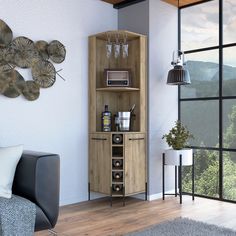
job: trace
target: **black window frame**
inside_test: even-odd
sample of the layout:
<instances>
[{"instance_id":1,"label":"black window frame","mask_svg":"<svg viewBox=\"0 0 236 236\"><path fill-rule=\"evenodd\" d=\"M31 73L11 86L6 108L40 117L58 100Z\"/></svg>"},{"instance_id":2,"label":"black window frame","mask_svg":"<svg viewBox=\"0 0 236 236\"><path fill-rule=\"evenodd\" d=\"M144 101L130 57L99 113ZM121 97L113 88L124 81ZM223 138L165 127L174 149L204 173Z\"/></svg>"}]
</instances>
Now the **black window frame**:
<instances>
[{"instance_id":1,"label":"black window frame","mask_svg":"<svg viewBox=\"0 0 236 236\"><path fill-rule=\"evenodd\" d=\"M214 100L219 102L219 148L213 147L189 146L195 150L214 150L219 151L219 198L206 196L197 194L194 195L196 196L228 202L236 203L236 201L232 200L224 199L223 194L223 160L223 153L228 151L229 152L236 152L236 149L228 149L223 147L223 101L229 99L235 99L236 101L236 96L223 96L223 49L230 47L235 47L236 43L224 44L223 41L223 0L219 0L219 45L215 46L196 49L184 51L185 55L193 53L200 52L218 49L219 51L219 96L215 97L211 97L189 98L181 98L181 88L179 84L178 89L178 120L182 121L181 120L181 103L187 101L207 101ZM197 5L202 4L213 0L204 0L199 2L180 7L178 9L178 49L181 50L181 10Z\"/></svg>"}]
</instances>

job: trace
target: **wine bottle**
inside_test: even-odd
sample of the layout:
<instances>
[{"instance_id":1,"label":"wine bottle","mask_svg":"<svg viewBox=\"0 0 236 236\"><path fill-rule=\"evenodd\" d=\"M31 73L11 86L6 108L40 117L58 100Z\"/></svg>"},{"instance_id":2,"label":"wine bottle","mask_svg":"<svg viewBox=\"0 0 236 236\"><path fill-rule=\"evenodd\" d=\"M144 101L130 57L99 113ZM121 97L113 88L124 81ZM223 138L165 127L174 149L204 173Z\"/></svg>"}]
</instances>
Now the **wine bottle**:
<instances>
[{"instance_id":1,"label":"wine bottle","mask_svg":"<svg viewBox=\"0 0 236 236\"><path fill-rule=\"evenodd\" d=\"M122 185L115 184L117 185L113 185L113 191L117 192L121 191L123 187L122 186Z\"/></svg>"},{"instance_id":2,"label":"wine bottle","mask_svg":"<svg viewBox=\"0 0 236 236\"><path fill-rule=\"evenodd\" d=\"M115 161L114 159L112 163L113 167L119 168L117 167L122 167L123 163L124 162L120 159L115 159Z\"/></svg>"},{"instance_id":3,"label":"wine bottle","mask_svg":"<svg viewBox=\"0 0 236 236\"><path fill-rule=\"evenodd\" d=\"M123 139L122 134L114 134L113 137L113 143L116 144L122 144L123 143Z\"/></svg>"},{"instance_id":4,"label":"wine bottle","mask_svg":"<svg viewBox=\"0 0 236 236\"><path fill-rule=\"evenodd\" d=\"M122 172L113 172L113 179L118 180L122 179Z\"/></svg>"},{"instance_id":5,"label":"wine bottle","mask_svg":"<svg viewBox=\"0 0 236 236\"><path fill-rule=\"evenodd\" d=\"M102 131L106 132L110 132L111 130L111 119L112 115L110 111L108 109L108 105L105 105L105 109L102 113Z\"/></svg>"}]
</instances>

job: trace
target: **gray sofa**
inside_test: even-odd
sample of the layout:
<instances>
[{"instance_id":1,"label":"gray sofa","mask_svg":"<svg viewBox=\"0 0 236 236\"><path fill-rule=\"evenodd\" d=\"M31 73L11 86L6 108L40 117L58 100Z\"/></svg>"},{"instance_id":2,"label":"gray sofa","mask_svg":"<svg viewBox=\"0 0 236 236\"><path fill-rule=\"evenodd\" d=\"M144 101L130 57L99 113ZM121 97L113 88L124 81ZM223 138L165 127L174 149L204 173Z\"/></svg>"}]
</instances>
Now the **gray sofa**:
<instances>
[{"instance_id":1,"label":"gray sofa","mask_svg":"<svg viewBox=\"0 0 236 236\"><path fill-rule=\"evenodd\" d=\"M18 195L27 199L31 201L36 204L36 216L35 231L46 230L46 229L51 230L56 224L59 212L59 191L60 169L60 162L59 155L55 154L44 153L29 151L24 151L22 156L18 164L15 175L13 186L13 194Z\"/></svg>"}]
</instances>

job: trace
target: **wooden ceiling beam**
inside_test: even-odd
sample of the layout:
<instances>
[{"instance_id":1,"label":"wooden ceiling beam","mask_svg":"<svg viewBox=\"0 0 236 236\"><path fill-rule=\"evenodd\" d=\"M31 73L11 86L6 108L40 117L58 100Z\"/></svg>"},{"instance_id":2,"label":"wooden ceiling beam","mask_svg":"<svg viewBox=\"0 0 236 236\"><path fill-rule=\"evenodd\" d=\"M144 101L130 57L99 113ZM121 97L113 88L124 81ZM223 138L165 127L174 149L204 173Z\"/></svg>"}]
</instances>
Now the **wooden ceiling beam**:
<instances>
[{"instance_id":1,"label":"wooden ceiling beam","mask_svg":"<svg viewBox=\"0 0 236 236\"><path fill-rule=\"evenodd\" d=\"M128 6L136 4L140 2L147 1L145 0L102 0L102 1L113 4L113 7L117 9L124 8L124 7L128 7Z\"/></svg>"},{"instance_id":2,"label":"wooden ceiling beam","mask_svg":"<svg viewBox=\"0 0 236 236\"><path fill-rule=\"evenodd\" d=\"M199 3L204 2L204 0L179 0L179 6L182 7L186 6L187 5ZM170 4L175 6L178 7L178 0L161 0L163 1Z\"/></svg>"},{"instance_id":3,"label":"wooden ceiling beam","mask_svg":"<svg viewBox=\"0 0 236 236\"><path fill-rule=\"evenodd\" d=\"M103 1L112 4L116 8L120 8L133 4L143 1L146 1L144 0L101 0ZM179 6L182 7L193 4L195 4L207 1L212 1L210 0L179 0ZM178 0L161 0L163 1L170 4L175 6L178 7Z\"/></svg>"},{"instance_id":4,"label":"wooden ceiling beam","mask_svg":"<svg viewBox=\"0 0 236 236\"><path fill-rule=\"evenodd\" d=\"M102 1L112 4L116 4L126 1L124 0L102 0Z\"/></svg>"}]
</instances>

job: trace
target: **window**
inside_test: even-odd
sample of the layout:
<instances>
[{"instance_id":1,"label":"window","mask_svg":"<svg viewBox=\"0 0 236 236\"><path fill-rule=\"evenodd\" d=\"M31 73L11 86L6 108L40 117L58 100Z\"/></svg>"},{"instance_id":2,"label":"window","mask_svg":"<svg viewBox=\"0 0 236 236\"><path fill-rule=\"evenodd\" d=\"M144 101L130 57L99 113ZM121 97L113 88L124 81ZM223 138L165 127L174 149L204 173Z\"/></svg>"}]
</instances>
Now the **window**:
<instances>
[{"instance_id":1,"label":"window","mask_svg":"<svg viewBox=\"0 0 236 236\"><path fill-rule=\"evenodd\" d=\"M223 13L223 30L224 44L227 44L236 42L236 33L235 29L236 19L236 1L234 0L224 0Z\"/></svg>"},{"instance_id":2,"label":"window","mask_svg":"<svg viewBox=\"0 0 236 236\"><path fill-rule=\"evenodd\" d=\"M210 50L208 51L192 53L186 55L186 61L187 67L189 71L191 80L191 85L183 86L181 88L181 98L189 98L210 97L214 97L219 96L219 50Z\"/></svg>"},{"instance_id":3,"label":"window","mask_svg":"<svg viewBox=\"0 0 236 236\"><path fill-rule=\"evenodd\" d=\"M211 100L201 101L197 100L195 101L188 101L182 102L181 107L181 117L182 121L188 128L193 135L194 133L194 139L190 139L190 146L209 147L216 147L220 141L218 136L219 132L219 102L215 100Z\"/></svg>"},{"instance_id":4,"label":"window","mask_svg":"<svg viewBox=\"0 0 236 236\"><path fill-rule=\"evenodd\" d=\"M200 150L196 150L195 153L195 194L197 194L215 198L219 198L219 153L218 151ZM187 192L191 192L192 191L191 186L192 188L192 168L188 167L184 167L184 172L183 191Z\"/></svg>"},{"instance_id":5,"label":"window","mask_svg":"<svg viewBox=\"0 0 236 236\"><path fill-rule=\"evenodd\" d=\"M217 0L207 1L207 0L198 4L180 8L181 19L180 26L181 50L185 51L186 59L186 66L190 72L191 80L191 85L181 87L179 91L179 118L188 128L196 139L191 140L190 146L195 150L195 176L196 194L222 200L236 202L236 0ZM186 167L184 170L184 191L191 192L191 168Z\"/></svg>"},{"instance_id":6,"label":"window","mask_svg":"<svg viewBox=\"0 0 236 236\"><path fill-rule=\"evenodd\" d=\"M236 94L236 47L228 47L223 49L223 63L224 61L223 70L223 96L235 96ZM236 28L236 23L235 26Z\"/></svg>"},{"instance_id":7,"label":"window","mask_svg":"<svg viewBox=\"0 0 236 236\"><path fill-rule=\"evenodd\" d=\"M218 0L213 0L215 1L210 1L203 4L196 5L188 8L183 8L181 11L181 46L182 50L186 51L198 48L204 48L219 45L219 29L218 25L219 19L219 7Z\"/></svg>"}]
</instances>

